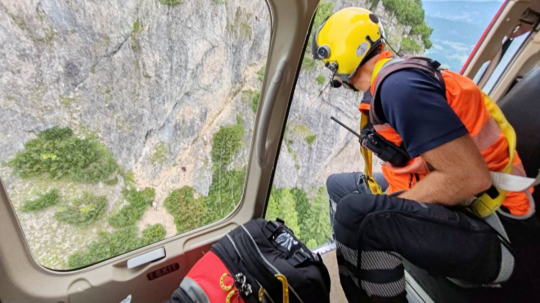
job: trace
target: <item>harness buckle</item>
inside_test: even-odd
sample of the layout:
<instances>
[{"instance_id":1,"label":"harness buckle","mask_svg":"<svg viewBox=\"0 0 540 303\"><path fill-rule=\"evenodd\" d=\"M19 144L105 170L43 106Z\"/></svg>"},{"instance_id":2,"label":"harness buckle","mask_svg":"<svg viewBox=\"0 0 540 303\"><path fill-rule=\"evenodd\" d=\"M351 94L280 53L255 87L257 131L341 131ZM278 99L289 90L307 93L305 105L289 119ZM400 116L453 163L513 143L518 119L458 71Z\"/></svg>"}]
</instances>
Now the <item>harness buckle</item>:
<instances>
[{"instance_id":1,"label":"harness buckle","mask_svg":"<svg viewBox=\"0 0 540 303\"><path fill-rule=\"evenodd\" d=\"M280 228L280 226L277 222L273 221L268 221L268 224L267 222L266 227L272 234Z\"/></svg>"}]
</instances>

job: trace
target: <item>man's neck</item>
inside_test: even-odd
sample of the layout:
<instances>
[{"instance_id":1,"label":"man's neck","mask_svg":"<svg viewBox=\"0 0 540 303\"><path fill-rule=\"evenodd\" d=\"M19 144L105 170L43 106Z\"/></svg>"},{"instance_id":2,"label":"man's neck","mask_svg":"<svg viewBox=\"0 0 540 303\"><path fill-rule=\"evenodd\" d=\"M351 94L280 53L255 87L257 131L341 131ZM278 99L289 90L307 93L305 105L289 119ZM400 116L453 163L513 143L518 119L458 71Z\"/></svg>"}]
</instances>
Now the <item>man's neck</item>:
<instances>
[{"instance_id":1,"label":"man's neck","mask_svg":"<svg viewBox=\"0 0 540 303\"><path fill-rule=\"evenodd\" d=\"M351 82L355 87L355 88L359 90L364 91L368 90L371 84L371 80L374 69L379 57L380 56L375 56L369 60L358 69L355 75L351 80Z\"/></svg>"}]
</instances>

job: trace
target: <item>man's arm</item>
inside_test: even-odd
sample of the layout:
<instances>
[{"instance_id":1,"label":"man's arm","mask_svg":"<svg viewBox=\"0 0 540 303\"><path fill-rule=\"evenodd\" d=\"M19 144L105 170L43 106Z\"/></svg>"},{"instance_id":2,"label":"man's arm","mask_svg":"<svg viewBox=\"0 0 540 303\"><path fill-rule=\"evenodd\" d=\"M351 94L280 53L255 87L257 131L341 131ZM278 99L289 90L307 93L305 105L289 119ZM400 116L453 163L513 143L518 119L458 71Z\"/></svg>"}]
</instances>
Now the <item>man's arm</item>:
<instances>
[{"instance_id":1,"label":"man's arm","mask_svg":"<svg viewBox=\"0 0 540 303\"><path fill-rule=\"evenodd\" d=\"M491 180L487 164L468 134L428 151L420 156L436 170L429 174L412 188L398 197L422 202L437 203L451 206L459 203L488 189L491 185Z\"/></svg>"}]
</instances>

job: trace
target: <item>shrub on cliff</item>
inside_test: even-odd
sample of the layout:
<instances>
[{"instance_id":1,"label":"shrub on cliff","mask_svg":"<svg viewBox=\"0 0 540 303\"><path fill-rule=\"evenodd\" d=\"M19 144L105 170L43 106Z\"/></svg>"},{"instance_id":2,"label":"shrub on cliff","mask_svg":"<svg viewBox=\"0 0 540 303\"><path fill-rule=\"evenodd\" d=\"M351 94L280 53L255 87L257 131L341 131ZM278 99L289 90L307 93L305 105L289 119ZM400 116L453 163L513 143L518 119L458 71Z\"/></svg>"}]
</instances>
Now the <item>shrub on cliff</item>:
<instances>
[{"instance_id":1,"label":"shrub on cliff","mask_svg":"<svg viewBox=\"0 0 540 303\"><path fill-rule=\"evenodd\" d=\"M104 196L97 196L91 193L85 192L80 198L76 199L68 206L62 206L58 208L58 212L55 213L55 218L60 222L67 223L71 225L83 227L91 224L102 218L106 210L107 204L107 198Z\"/></svg>"},{"instance_id":2,"label":"shrub on cliff","mask_svg":"<svg viewBox=\"0 0 540 303\"><path fill-rule=\"evenodd\" d=\"M90 243L85 250L79 251L68 257L67 263L69 268L78 268L96 263L136 249L164 239L166 232L162 224L157 224L146 228L142 232L142 238L138 238L138 230L136 226L132 226L110 233L101 231L98 235L98 239Z\"/></svg>"},{"instance_id":3,"label":"shrub on cliff","mask_svg":"<svg viewBox=\"0 0 540 303\"><path fill-rule=\"evenodd\" d=\"M38 211L54 205L58 204L61 198L60 194L58 189L53 189L45 193L38 193L38 197L32 200L25 201L21 209L23 212L27 212Z\"/></svg>"},{"instance_id":4,"label":"shrub on cliff","mask_svg":"<svg viewBox=\"0 0 540 303\"><path fill-rule=\"evenodd\" d=\"M106 180L112 173L116 171L118 166L107 148L94 139L90 138L81 139L73 136L72 130L68 128L60 128L56 126L38 134L38 137L27 142L24 146L24 150L17 153L13 159L6 164L13 168L15 173L23 178L43 176L55 180L63 178L73 181L85 183L93 183Z\"/></svg>"},{"instance_id":5,"label":"shrub on cliff","mask_svg":"<svg viewBox=\"0 0 540 303\"><path fill-rule=\"evenodd\" d=\"M109 217L108 221L111 226L116 227L124 227L136 224L143 216L145 211L150 207L153 200L155 196L155 190L151 188L146 188L142 191L138 191L135 189L126 189L122 192L125 200L129 202L129 204L123 207L116 213Z\"/></svg>"},{"instance_id":6,"label":"shrub on cliff","mask_svg":"<svg viewBox=\"0 0 540 303\"><path fill-rule=\"evenodd\" d=\"M180 234L197 228L203 226L202 222L203 212L203 204L201 199L195 199L194 194L195 194L194 189L188 186L184 186L171 192L165 200L164 205L168 212L174 217L174 221L177 229L177 233Z\"/></svg>"}]
</instances>

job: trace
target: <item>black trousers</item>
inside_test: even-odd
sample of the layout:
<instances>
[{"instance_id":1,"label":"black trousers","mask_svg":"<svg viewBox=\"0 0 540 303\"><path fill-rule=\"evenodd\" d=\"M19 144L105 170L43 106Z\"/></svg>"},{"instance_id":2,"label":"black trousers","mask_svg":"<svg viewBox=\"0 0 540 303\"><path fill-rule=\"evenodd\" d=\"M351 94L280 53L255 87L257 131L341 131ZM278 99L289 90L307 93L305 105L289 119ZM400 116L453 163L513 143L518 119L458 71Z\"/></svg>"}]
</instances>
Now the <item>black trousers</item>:
<instances>
[{"instance_id":1,"label":"black trousers","mask_svg":"<svg viewBox=\"0 0 540 303\"><path fill-rule=\"evenodd\" d=\"M333 226L337 248L337 255L341 282L349 302L364 302L368 297L377 298L378 302L406 302L404 272L402 258L433 274L464 280L474 283L483 284L493 282L499 273L501 258L501 244L495 232L481 220L467 216L463 212L433 203L423 203L385 195L371 195L359 172L331 175L327 182Z\"/></svg>"}]
</instances>

